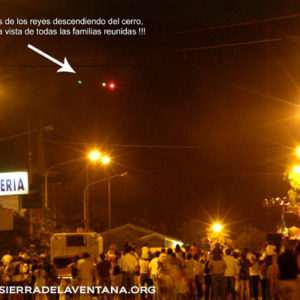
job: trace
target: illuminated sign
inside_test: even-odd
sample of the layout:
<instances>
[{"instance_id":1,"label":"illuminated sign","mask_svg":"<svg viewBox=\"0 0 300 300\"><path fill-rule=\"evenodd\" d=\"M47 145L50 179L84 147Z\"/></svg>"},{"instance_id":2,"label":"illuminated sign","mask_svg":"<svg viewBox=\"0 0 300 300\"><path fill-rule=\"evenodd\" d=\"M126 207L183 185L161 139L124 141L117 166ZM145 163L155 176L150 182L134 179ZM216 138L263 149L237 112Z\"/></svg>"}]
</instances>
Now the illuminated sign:
<instances>
[{"instance_id":1,"label":"illuminated sign","mask_svg":"<svg viewBox=\"0 0 300 300\"><path fill-rule=\"evenodd\" d=\"M7 173L0 173L0 196L9 195L22 195L27 194L29 193L28 182L28 173L26 172L11 172Z\"/></svg>"}]
</instances>

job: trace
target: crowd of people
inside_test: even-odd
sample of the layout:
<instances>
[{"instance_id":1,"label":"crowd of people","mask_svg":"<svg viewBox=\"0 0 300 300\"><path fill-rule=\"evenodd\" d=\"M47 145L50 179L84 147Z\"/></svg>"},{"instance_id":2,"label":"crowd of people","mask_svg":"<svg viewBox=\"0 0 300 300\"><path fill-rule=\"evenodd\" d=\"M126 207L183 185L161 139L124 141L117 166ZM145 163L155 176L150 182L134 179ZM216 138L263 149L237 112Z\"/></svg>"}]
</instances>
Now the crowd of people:
<instances>
[{"instance_id":1,"label":"crowd of people","mask_svg":"<svg viewBox=\"0 0 300 300\"><path fill-rule=\"evenodd\" d=\"M109 291L111 287L124 287L126 291L131 291L131 287L139 287L139 293L121 294L106 293L98 295L80 295L75 293L70 295L26 294L1 295L2 299L17 300L41 300L71 297L75 299L90 298L119 300L119 299L186 300L202 299L207 300L259 300L271 300L284 299L295 300L300 299L300 283L299 279L300 263L300 243L296 244L291 241L285 240L281 249L277 249L272 245L267 245L259 252L253 252L246 249L233 249L216 243L210 251L204 251L195 243L190 247L183 249L178 245L174 248L162 248L158 251L154 251L146 244L140 249L127 242L122 249L118 249L112 244L106 253L102 253L97 257L92 257L88 252L76 257L67 267L71 276L70 281L62 280L54 264L50 261L48 249L37 249L35 245L30 245L29 249L22 248L15 257L8 251L2 254L0 272L1 286L30 286L34 287L51 286L96 286L108 287ZM150 287L154 288L149 292Z\"/></svg>"}]
</instances>

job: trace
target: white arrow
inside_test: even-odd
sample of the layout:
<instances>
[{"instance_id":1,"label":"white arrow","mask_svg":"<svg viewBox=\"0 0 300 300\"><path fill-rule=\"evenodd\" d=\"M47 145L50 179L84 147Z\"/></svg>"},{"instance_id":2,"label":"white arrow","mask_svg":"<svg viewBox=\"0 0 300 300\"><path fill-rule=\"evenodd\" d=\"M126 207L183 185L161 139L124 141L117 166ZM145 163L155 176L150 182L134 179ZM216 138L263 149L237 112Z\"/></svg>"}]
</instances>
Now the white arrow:
<instances>
[{"instance_id":1,"label":"white arrow","mask_svg":"<svg viewBox=\"0 0 300 300\"><path fill-rule=\"evenodd\" d=\"M33 46L29 44L28 43L28 48L36 52L41 55L50 60L56 64L62 67L56 71L59 72L67 72L76 73L73 69L68 62L66 56L64 59L64 63L63 63L59 61L47 54Z\"/></svg>"}]
</instances>

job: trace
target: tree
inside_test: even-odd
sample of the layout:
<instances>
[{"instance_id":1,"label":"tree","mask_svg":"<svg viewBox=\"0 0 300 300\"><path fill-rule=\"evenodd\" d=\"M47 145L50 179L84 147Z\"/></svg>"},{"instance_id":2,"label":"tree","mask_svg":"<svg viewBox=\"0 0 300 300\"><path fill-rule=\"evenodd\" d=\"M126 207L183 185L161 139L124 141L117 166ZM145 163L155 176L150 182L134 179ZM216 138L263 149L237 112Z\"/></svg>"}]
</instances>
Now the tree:
<instances>
[{"instance_id":1,"label":"tree","mask_svg":"<svg viewBox=\"0 0 300 300\"><path fill-rule=\"evenodd\" d=\"M205 233L204 227L202 223L195 219L191 219L190 221L182 223L180 227L178 227L177 231L178 237L182 239L184 241L189 243L196 242L200 242L201 239L206 236L206 231Z\"/></svg>"},{"instance_id":2,"label":"tree","mask_svg":"<svg viewBox=\"0 0 300 300\"><path fill-rule=\"evenodd\" d=\"M262 248L263 244L266 240L266 232L263 231L253 226L246 226L248 227L244 227L236 237L234 240L235 247L242 248L246 247L252 250L258 250L261 246Z\"/></svg>"}]
</instances>

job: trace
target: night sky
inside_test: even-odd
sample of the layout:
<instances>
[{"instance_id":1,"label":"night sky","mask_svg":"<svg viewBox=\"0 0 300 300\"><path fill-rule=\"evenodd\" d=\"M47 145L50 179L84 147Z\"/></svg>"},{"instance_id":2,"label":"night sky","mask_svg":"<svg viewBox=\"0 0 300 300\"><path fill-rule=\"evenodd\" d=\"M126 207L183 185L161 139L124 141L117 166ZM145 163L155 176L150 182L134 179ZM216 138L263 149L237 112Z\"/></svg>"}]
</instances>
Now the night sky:
<instances>
[{"instance_id":1,"label":"night sky","mask_svg":"<svg viewBox=\"0 0 300 300\"><path fill-rule=\"evenodd\" d=\"M300 90L300 9L298 1L141 1L2 1L0 5L0 18L34 18L129 17L143 19L146 36L76 37L24 37L0 36L0 139L27 130L28 111L31 111L32 127L47 124L55 126L53 132L45 133L44 146L46 168L61 161L78 157L97 145L112 156L113 163L110 170L114 174L128 169L128 176L112 180L113 226L129 223L151 227L174 235L185 223L196 222L202 230L213 220L219 219L239 227L246 224L257 225L269 231L274 230L280 219L270 220L267 210L262 207L263 200L270 197L285 196L290 186L283 179L284 170L291 161L294 147L300 143ZM82 196L86 166L83 162L58 169L52 180L61 182L62 194L61 223L75 226L80 224ZM27 169L27 138L19 138L0 143L1 171ZM106 226L106 184L93 187L91 191L92 225L102 232ZM66 56L77 74L57 73L57 66L27 48L28 42L60 60ZM106 171L100 167L90 166L89 171L91 179L106 177ZM112 80L118 86L113 92L102 88L101 83ZM299 16L252 24L256 20L262 20L298 14ZM38 153L34 147L33 163L36 167ZM219 46L246 42L250 44L223 47ZM186 50L184 49L217 46L209 49ZM269 42L251 43L256 41L277 39Z\"/></svg>"}]
</instances>

